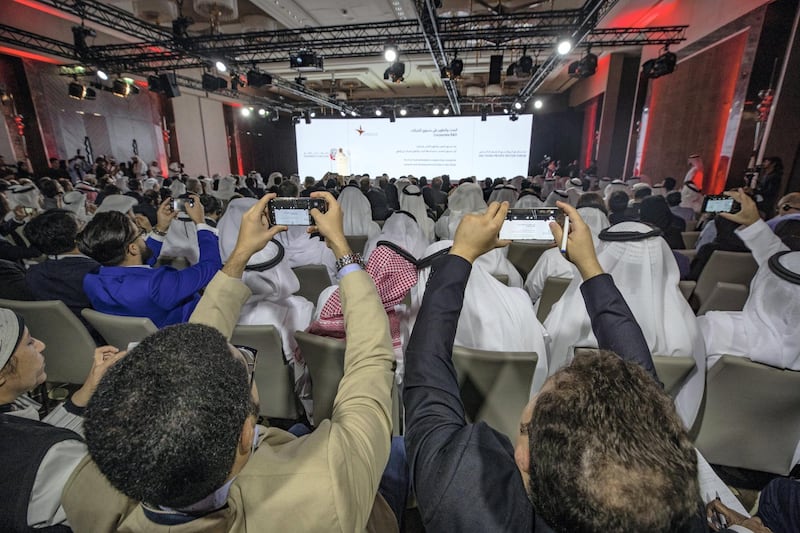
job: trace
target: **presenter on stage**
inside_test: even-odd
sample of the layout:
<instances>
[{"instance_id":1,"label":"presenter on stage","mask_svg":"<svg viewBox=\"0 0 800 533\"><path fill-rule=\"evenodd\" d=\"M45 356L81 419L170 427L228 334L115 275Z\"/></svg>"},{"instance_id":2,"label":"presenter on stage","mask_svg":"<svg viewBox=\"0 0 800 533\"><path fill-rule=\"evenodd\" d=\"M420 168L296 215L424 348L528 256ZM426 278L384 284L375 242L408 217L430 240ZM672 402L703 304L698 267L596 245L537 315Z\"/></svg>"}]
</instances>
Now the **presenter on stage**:
<instances>
[{"instance_id":1,"label":"presenter on stage","mask_svg":"<svg viewBox=\"0 0 800 533\"><path fill-rule=\"evenodd\" d=\"M341 176L349 176L350 172L349 157L340 146L337 153L335 158L337 170L337 174Z\"/></svg>"}]
</instances>

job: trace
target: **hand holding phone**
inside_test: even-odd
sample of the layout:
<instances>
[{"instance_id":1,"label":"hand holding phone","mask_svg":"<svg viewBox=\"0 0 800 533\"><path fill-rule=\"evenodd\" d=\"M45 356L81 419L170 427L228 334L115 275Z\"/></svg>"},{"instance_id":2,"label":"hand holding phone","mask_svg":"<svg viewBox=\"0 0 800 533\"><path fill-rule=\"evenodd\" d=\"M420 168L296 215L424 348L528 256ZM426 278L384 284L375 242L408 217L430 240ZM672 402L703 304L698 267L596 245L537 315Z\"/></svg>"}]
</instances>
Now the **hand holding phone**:
<instances>
[{"instance_id":1,"label":"hand holding phone","mask_svg":"<svg viewBox=\"0 0 800 533\"><path fill-rule=\"evenodd\" d=\"M526 209L509 209L499 235L500 239L507 240L531 240L552 241L553 237L548 223L553 222L563 223L564 212L557 208L528 208Z\"/></svg>"},{"instance_id":2,"label":"hand holding phone","mask_svg":"<svg viewBox=\"0 0 800 533\"><path fill-rule=\"evenodd\" d=\"M741 207L739 203L732 197L724 195L708 195L704 197L701 211L704 213L736 213L740 211Z\"/></svg>"},{"instance_id":3,"label":"hand holding phone","mask_svg":"<svg viewBox=\"0 0 800 533\"><path fill-rule=\"evenodd\" d=\"M314 221L310 213L311 209L317 209L322 213L327 212L327 204L323 198L308 198L278 197L269 201L268 206L268 212L270 225L302 226L307 226L314 225Z\"/></svg>"},{"instance_id":4,"label":"hand holding phone","mask_svg":"<svg viewBox=\"0 0 800 533\"><path fill-rule=\"evenodd\" d=\"M176 212L186 212L187 205L193 208L194 204L194 198L177 198L172 200L172 210Z\"/></svg>"}]
</instances>

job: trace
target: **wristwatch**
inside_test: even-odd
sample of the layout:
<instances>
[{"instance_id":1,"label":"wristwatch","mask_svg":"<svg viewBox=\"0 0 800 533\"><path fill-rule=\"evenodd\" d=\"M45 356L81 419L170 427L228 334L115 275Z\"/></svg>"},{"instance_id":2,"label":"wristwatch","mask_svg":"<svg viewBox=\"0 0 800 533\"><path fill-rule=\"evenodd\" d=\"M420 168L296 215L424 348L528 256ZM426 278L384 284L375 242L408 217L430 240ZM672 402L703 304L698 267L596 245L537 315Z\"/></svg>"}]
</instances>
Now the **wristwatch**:
<instances>
[{"instance_id":1,"label":"wristwatch","mask_svg":"<svg viewBox=\"0 0 800 533\"><path fill-rule=\"evenodd\" d=\"M352 264L357 264L364 268L364 263L362 258L359 253L352 253L350 254L344 255L336 260L335 265L337 271L340 270L346 266Z\"/></svg>"}]
</instances>

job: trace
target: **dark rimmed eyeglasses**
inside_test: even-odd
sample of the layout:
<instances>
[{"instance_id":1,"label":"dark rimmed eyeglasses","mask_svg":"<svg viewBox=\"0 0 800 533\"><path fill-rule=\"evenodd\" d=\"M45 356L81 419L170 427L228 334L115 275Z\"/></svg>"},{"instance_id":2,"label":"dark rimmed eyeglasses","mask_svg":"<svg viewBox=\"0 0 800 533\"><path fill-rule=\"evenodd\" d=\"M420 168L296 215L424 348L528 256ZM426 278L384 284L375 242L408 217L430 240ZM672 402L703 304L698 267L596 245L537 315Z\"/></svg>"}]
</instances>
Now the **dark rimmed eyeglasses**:
<instances>
[{"instance_id":1,"label":"dark rimmed eyeglasses","mask_svg":"<svg viewBox=\"0 0 800 533\"><path fill-rule=\"evenodd\" d=\"M793 209L796 210L800 210L800 207L794 206L788 203L784 204L780 206L780 211L786 212Z\"/></svg>"},{"instance_id":2,"label":"dark rimmed eyeglasses","mask_svg":"<svg viewBox=\"0 0 800 533\"><path fill-rule=\"evenodd\" d=\"M246 364L249 378L249 386L252 387L254 380L255 370L258 351L254 348L241 345L234 345L234 346L242 356Z\"/></svg>"}]
</instances>

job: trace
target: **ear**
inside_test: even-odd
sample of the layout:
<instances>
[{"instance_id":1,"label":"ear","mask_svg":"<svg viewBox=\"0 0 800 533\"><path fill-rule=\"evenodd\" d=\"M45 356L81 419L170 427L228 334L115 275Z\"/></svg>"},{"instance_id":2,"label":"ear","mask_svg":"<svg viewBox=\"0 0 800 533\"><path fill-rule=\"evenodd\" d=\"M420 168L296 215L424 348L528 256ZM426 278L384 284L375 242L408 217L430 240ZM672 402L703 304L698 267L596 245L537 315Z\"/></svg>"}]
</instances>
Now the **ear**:
<instances>
[{"instance_id":1,"label":"ear","mask_svg":"<svg viewBox=\"0 0 800 533\"><path fill-rule=\"evenodd\" d=\"M7 380L6 379L5 374L0 374L0 387L2 387L6 384Z\"/></svg>"},{"instance_id":2,"label":"ear","mask_svg":"<svg viewBox=\"0 0 800 533\"><path fill-rule=\"evenodd\" d=\"M252 416L247 416L243 424L237 451L239 455L249 455L252 449L255 429L255 425Z\"/></svg>"},{"instance_id":3,"label":"ear","mask_svg":"<svg viewBox=\"0 0 800 533\"><path fill-rule=\"evenodd\" d=\"M520 446L519 441L515 447L515 451L514 455L516 464L520 470L527 473L530 468L530 452L527 446L527 439L525 439L526 446Z\"/></svg>"},{"instance_id":4,"label":"ear","mask_svg":"<svg viewBox=\"0 0 800 533\"><path fill-rule=\"evenodd\" d=\"M133 243L129 243L127 247L126 254L126 255L133 256L135 257L140 255L140 251L138 247L137 245L136 247L135 240Z\"/></svg>"}]
</instances>

